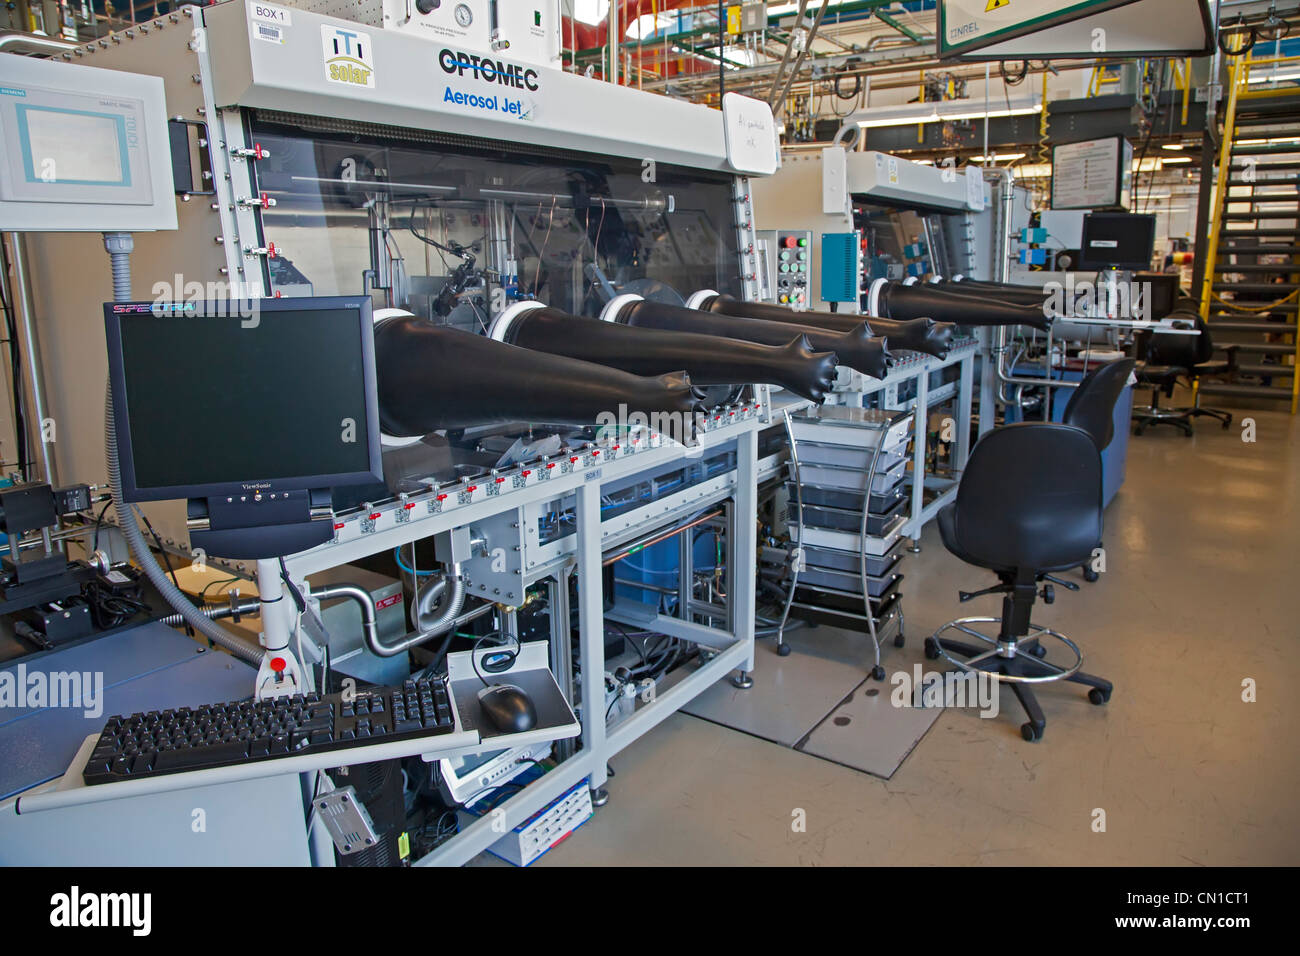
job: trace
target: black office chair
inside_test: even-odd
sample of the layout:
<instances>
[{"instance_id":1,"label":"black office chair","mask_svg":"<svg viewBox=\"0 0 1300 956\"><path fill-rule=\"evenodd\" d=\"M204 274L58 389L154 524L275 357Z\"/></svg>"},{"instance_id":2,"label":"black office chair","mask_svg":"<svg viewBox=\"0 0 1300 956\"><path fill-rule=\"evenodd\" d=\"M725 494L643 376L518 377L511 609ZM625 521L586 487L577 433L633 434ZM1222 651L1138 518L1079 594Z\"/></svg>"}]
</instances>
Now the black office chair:
<instances>
[{"instance_id":1,"label":"black office chair","mask_svg":"<svg viewBox=\"0 0 1300 956\"><path fill-rule=\"evenodd\" d=\"M1134 371L1136 364L1134 359L1119 359L1098 366L1089 371L1074 390L1063 414L1062 423L1076 426L1088 432L1093 439L1099 453L1110 444L1114 434L1114 409L1118 400Z\"/></svg>"},{"instance_id":2,"label":"black office chair","mask_svg":"<svg viewBox=\"0 0 1300 956\"><path fill-rule=\"evenodd\" d=\"M1198 383L1202 376L1231 375L1237 371L1237 344L1221 347L1227 356L1224 360L1214 360L1215 347L1208 326L1199 314L1195 300L1183 297L1168 318L1199 331L1198 335L1145 332L1138 336L1136 353L1140 358L1136 372L1140 384L1152 387L1152 405L1133 407L1134 434L1141 435L1148 425L1167 424L1180 428L1187 438L1193 435L1191 420L1205 415L1218 419L1226 430L1232 423L1232 415L1224 410L1201 407ZM1160 393L1172 399L1174 388L1181 379L1196 392L1192 407L1160 407Z\"/></svg>"},{"instance_id":3,"label":"black office chair","mask_svg":"<svg viewBox=\"0 0 1300 956\"><path fill-rule=\"evenodd\" d=\"M1000 580L998 585L972 593L958 592L962 602L987 593L1004 593L1001 618L969 617L952 620L924 642L927 659L942 658L965 672L985 672L1000 683L1009 683L1030 719L1020 729L1025 740L1036 741L1044 735L1045 718L1032 689L1037 684L1065 680L1090 686L1089 699L1098 706L1109 700L1113 687L1109 681L1081 672L1083 653L1069 637L1030 621L1032 607L1040 594L1049 605L1055 598L1051 582L1069 585L1050 573L1084 565L1100 543L1102 531L1102 474L1100 454L1092 435L1078 427L1053 423L1018 423L995 429L978 440L962 475L955 503L939 511L938 522L944 544L954 555L973 565L993 570ZM1067 666L1046 661L1045 637L1059 641L1074 657ZM953 630L982 642L974 644L941 636ZM977 625L999 624L996 638L982 633Z\"/></svg>"},{"instance_id":4,"label":"black office chair","mask_svg":"<svg viewBox=\"0 0 1300 956\"><path fill-rule=\"evenodd\" d=\"M1134 359L1120 359L1097 366L1086 374L1074 391L1062 416L1062 423L1082 428L1090 434L1099 452L1104 451L1114 438L1114 411L1116 403L1133 374L1136 363ZM1099 580L1099 573L1089 562L1080 568L1086 581L1093 582Z\"/></svg>"}]
</instances>

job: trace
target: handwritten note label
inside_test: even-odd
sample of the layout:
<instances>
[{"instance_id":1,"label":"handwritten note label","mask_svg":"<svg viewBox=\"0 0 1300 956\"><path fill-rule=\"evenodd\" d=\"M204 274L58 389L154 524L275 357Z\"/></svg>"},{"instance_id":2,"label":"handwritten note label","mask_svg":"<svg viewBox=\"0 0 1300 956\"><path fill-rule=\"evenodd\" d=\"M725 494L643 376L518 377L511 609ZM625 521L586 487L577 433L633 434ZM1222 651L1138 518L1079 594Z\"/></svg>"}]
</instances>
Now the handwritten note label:
<instances>
[{"instance_id":1,"label":"handwritten note label","mask_svg":"<svg viewBox=\"0 0 1300 956\"><path fill-rule=\"evenodd\" d=\"M735 171L763 175L772 174L777 169L778 151L775 122L770 108L765 102L736 93L727 93L723 101L723 114L728 160Z\"/></svg>"}]
</instances>

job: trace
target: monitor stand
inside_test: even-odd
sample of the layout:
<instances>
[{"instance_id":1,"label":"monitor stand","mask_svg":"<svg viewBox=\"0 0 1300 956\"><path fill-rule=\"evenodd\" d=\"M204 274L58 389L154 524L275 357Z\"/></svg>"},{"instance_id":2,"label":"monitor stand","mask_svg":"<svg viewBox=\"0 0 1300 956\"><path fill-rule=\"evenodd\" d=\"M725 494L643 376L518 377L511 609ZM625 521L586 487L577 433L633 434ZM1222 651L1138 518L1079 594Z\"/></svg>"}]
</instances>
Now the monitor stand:
<instances>
[{"instance_id":1,"label":"monitor stand","mask_svg":"<svg viewBox=\"0 0 1300 956\"><path fill-rule=\"evenodd\" d=\"M231 559L254 560L281 557L310 549L330 540L334 534L330 489L321 489L288 491L259 489L255 483L250 483L246 494L188 500L187 511L191 547L209 555Z\"/></svg>"}]
</instances>

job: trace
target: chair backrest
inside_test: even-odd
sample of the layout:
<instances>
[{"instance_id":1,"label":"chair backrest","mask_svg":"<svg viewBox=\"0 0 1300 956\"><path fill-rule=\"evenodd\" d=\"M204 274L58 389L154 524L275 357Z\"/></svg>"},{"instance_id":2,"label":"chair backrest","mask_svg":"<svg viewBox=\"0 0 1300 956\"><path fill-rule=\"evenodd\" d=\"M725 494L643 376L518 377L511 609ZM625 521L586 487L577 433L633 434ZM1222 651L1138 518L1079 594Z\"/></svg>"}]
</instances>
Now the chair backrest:
<instances>
[{"instance_id":1,"label":"chair backrest","mask_svg":"<svg viewBox=\"0 0 1300 956\"><path fill-rule=\"evenodd\" d=\"M1210 361L1214 354L1213 340L1206 322L1200 317L1196 301L1189 298L1181 298L1175 308L1166 318L1171 321L1185 325L1198 331L1199 335L1154 332L1150 335L1145 357L1151 364L1174 366L1189 369L1200 363Z\"/></svg>"},{"instance_id":2,"label":"chair backrest","mask_svg":"<svg viewBox=\"0 0 1300 956\"><path fill-rule=\"evenodd\" d=\"M1134 359L1125 358L1103 364L1088 372L1073 392L1063 414L1062 423L1084 429L1091 435L1099 451L1104 450L1110 443L1114 434L1114 408L1135 367Z\"/></svg>"},{"instance_id":3,"label":"chair backrest","mask_svg":"<svg viewBox=\"0 0 1300 956\"><path fill-rule=\"evenodd\" d=\"M1006 425L986 433L976 444L961 477L955 505L954 526L959 547L988 566L1045 570L1085 564L1102 538L1102 470L1100 454L1089 432L1071 425L1035 422Z\"/></svg>"}]
</instances>

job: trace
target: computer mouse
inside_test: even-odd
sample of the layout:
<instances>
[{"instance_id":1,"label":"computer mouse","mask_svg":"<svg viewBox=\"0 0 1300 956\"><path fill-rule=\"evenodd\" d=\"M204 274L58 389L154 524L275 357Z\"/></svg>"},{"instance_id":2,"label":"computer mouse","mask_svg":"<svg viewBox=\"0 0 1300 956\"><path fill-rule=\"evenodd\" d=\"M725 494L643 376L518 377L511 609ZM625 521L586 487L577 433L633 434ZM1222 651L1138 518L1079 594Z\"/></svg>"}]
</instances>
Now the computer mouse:
<instances>
[{"instance_id":1,"label":"computer mouse","mask_svg":"<svg viewBox=\"0 0 1300 956\"><path fill-rule=\"evenodd\" d=\"M535 706L527 693L515 685L502 683L489 686L479 691L478 698L482 711L494 726L499 730L506 733L519 733L531 729L536 725L537 717Z\"/></svg>"}]
</instances>

